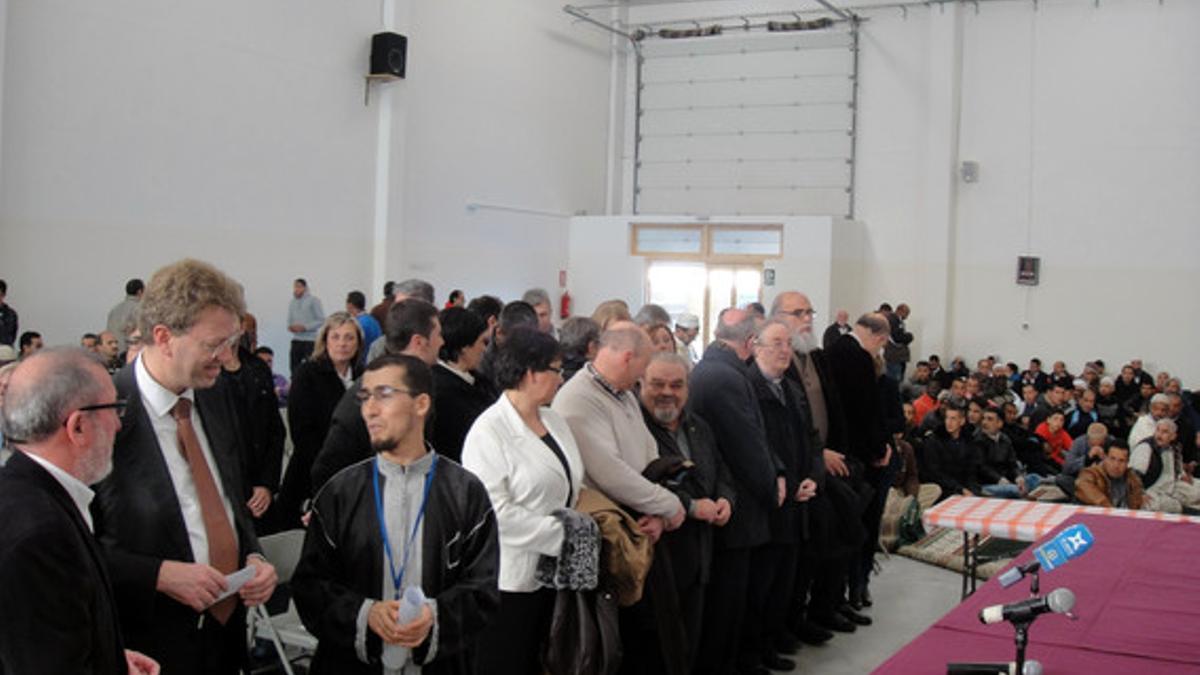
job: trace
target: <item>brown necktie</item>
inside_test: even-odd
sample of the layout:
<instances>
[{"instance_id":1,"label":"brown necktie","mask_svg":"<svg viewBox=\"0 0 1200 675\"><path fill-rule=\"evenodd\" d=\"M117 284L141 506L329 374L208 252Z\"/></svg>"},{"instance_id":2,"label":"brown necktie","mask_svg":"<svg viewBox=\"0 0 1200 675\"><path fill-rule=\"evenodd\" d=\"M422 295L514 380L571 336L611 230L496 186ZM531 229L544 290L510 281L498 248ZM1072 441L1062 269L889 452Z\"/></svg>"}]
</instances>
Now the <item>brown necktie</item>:
<instances>
[{"instance_id":1,"label":"brown necktie","mask_svg":"<svg viewBox=\"0 0 1200 675\"><path fill-rule=\"evenodd\" d=\"M807 397L813 425L818 434L820 442L824 447L828 440L828 411L825 404L825 400L818 373L809 355L795 352L794 359L801 377L801 381Z\"/></svg>"},{"instance_id":2,"label":"brown necktie","mask_svg":"<svg viewBox=\"0 0 1200 675\"><path fill-rule=\"evenodd\" d=\"M212 473L204 456L191 419L191 401L185 398L179 398L171 413L177 423L177 429L179 448L188 463L195 487L207 538L210 565L225 575L236 571L238 560L237 541ZM231 596L209 608L210 613L220 624L225 624L236 608L237 596Z\"/></svg>"}]
</instances>

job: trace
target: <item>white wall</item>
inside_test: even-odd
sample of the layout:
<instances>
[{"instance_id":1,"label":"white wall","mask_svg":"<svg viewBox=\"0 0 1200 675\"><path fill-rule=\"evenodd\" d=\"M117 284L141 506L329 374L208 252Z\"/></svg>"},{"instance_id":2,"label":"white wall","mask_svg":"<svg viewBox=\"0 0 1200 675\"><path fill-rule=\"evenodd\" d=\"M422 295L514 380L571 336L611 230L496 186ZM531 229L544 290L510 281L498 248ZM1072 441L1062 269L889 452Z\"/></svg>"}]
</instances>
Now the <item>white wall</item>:
<instances>
[{"instance_id":1,"label":"white wall","mask_svg":"<svg viewBox=\"0 0 1200 675\"><path fill-rule=\"evenodd\" d=\"M967 11L963 142L961 155L981 162L981 182L961 189L957 258L960 289L954 305L956 349L977 353L992 344L1005 355L1063 357L1076 364L1098 356L1113 364L1144 356L1152 369L1164 368L1183 376L1190 387L1200 386L1200 369L1190 337L1200 332L1200 305L1191 298L1190 288L1199 277L1196 253L1200 248L1200 45L1194 37L1200 22L1199 3L1139 3L1106 1L1099 12L1088 2L1046 3L1038 13L1017 6L996 8L980 18ZM1042 256L1042 284L1028 291L1013 284L1017 255L1025 253ZM991 309L978 299L993 298Z\"/></svg>"},{"instance_id":2,"label":"white wall","mask_svg":"<svg viewBox=\"0 0 1200 675\"><path fill-rule=\"evenodd\" d=\"M579 211L604 211L605 135L609 94L609 38L594 28L574 25L555 2L520 0L481 3L462 0L415 3L406 96L407 133L403 183L394 184L404 231L399 247L391 248L392 279L412 275L430 279L441 296L458 286L470 296L485 292L499 293L505 300L517 299L526 288L540 286L555 294L567 257L567 217ZM539 214L484 208L468 211L469 201L547 212Z\"/></svg>"},{"instance_id":3,"label":"white wall","mask_svg":"<svg viewBox=\"0 0 1200 675\"><path fill-rule=\"evenodd\" d=\"M362 102L371 34L384 29L385 2L327 3L313 0L183 3L124 0L97 5L66 0L1 0L8 8L0 84L0 275L10 283L9 301L20 312L22 329L40 329L51 344L74 342L82 332L99 329L130 276L148 277L158 266L186 255L210 260L241 281L260 324L260 341L286 351L285 316L292 278L304 275L329 312L341 308L346 290L361 288L373 304L379 297L378 279L422 275L436 284L439 296L458 286L473 294L496 291L510 299L532 284L553 288L566 259L566 218L465 209L468 199L569 213L602 208L609 49L606 34L572 25L557 3L528 0L395 2L393 27L409 36L408 79L373 88L370 107ZM387 178L380 231L375 226L380 107L390 105ZM387 241L381 270L375 270L374 242Z\"/></svg>"},{"instance_id":4,"label":"white wall","mask_svg":"<svg viewBox=\"0 0 1200 675\"><path fill-rule=\"evenodd\" d=\"M863 224L861 240L846 242L835 270L833 297L841 304L860 298L866 306L907 301L914 309L908 325L918 337L914 352L977 356L989 351L1020 362L1034 355L1065 359L1073 370L1097 356L1116 366L1134 356L1183 376L1190 387L1200 386L1200 363L1192 358L1188 336L1200 333L1200 307L1185 294L1199 276L1195 253L1200 247L1200 115L1200 44L1193 35L1200 22L1200 2L1107 0L1044 0L1039 3L1001 2L909 9L865 10L861 36L856 219ZM762 2L740 8L729 3L700 2L631 8L632 21L779 9L788 2ZM1029 291L1015 284L1016 257L1025 254L1042 256L1042 285ZM980 182L967 185L958 180L957 168L964 158L981 162ZM861 255L857 279L846 261Z\"/></svg>"},{"instance_id":5,"label":"white wall","mask_svg":"<svg viewBox=\"0 0 1200 675\"><path fill-rule=\"evenodd\" d=\"M246 285L249 308L260 317L260 341L287 349L283 326L292 277L305 276L328 310L339 308L346 289L365 284L364 250L369 247L373 130L371 111L362 106L361 77L377 15L367 4L334 6L320 1L239 3L235 2L169 4L135 0L99 5L61 0L15 0L9 4L4 85L3 152L0 174L0 261L24 329L38 329L51 344L75 342L83 331L102 329L108 308L122 298L127 277L148 277L158 266L187 255L212 261Z\"/></svg>"}]
</instances>

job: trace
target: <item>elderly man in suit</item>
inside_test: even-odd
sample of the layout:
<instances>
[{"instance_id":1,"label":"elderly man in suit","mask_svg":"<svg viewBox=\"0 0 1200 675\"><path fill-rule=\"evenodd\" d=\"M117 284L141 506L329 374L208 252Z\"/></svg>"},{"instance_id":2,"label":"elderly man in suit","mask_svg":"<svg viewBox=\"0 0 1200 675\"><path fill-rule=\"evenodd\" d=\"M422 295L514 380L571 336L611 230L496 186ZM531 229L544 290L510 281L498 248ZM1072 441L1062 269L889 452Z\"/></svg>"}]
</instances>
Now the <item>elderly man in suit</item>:
<instances>
[{"instance_id":1,"label":"elderly man in suit","mask_svg":"<svg viewBox=\"0 0 1200 675\"><path fill-rule=\"evenodd\" d=\"M100 550L94 538L88 506L95 493L87 486L104 478L111 471L113 440L121 425L120 414L124 406L103 367L94 358L75 348L42 351L22 364L13 375L8 386L4 408L5 427L18 451L0 473L0 517L8 524L0 530L0 606L4 607L0 628L0 673L158 673L158 663L136 652L124 650L113 593Z\"/></svg>"},{"instance_id":2,"label":"elderly man in suit","mask_svg":"<svg viewBox=\"0 0 1200 675\"><path fill-rule=\"evenodd\" d=\"M145 346L137 359L114 376L118 393L129 405L116 441L112 474L97 486L97 496L92 506L98 536L107 551L124 632L129 644L156 658L168 673L237 673L246 660L244 607L264 602L275 589L276 571L261 555L243 493L244 484L238 459L243 450L231 393L217 383L223 363L240 338L240 315L245 311L241 285L210 265L196 260L184 260L160 269L151 279L141 302L140 329ZM248 565L252 577L234 595L222 598L230 586L226 576Z\"/></svg>"},{"instance_id":3,"label":"elderly man in suit","mask_svg":"<svg viewBox=\"0 0 1200 675\"><path fill-rule=\"evenodd\" d=\"M871 497L863 516L863 523L868 533L856 566L852 566L849 578L851 606L862 605L868 594L866 589L879 531L880 521L889 480L895 476L885 470L891 459L892 450L885 424L883 401L878 383L882 369L876 367L882 349L889 339L890 331L888 319L884 315L872 313L860 316L850 334L842 336L828 351L831 372L838 385L846 426L847 454L865 469L862 476L871 489Z\"/></svg>"}]
</instances>

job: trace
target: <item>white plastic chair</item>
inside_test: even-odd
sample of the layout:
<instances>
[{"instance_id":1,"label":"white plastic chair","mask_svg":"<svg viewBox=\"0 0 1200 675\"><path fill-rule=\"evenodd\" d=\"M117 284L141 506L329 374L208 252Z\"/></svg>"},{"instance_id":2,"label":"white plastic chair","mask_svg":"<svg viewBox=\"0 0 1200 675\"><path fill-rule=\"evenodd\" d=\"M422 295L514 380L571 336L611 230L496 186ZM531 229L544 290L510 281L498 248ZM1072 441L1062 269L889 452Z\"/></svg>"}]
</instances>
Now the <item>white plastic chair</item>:
<instances>
[{"instance_id":1,"label":"white plastic chair","mask_svg":"<svg viewBox=\"0 0 1200 675\"><path fill-rule=\"evenodd\" d=\"M283 668L288 675L294 675L291 665L292 660L314 653L319 641L308 632L301 622L293 601L290 598L285 612L270 616L264 604L256 607L249 614L252 637L271 640L274 646ZM275 566L279 584L289 583L300 556L306 531L300 528L262 537L259 540L265 558ZM301 653L289 660L287 646L299 648Z\"/></svg>"}]
</instances>

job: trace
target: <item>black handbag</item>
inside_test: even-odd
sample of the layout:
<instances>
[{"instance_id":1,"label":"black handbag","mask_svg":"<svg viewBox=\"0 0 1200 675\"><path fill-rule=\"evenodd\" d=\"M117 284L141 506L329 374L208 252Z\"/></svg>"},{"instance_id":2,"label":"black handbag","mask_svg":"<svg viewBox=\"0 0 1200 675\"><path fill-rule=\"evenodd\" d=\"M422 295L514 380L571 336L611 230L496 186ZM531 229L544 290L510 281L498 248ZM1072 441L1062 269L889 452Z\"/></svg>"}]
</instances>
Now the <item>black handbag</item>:
<instances>
[{"instance_id":1,"label":"black handbag","mask_svg":"<svg viewBox=\"0 0 1200 675\"><path fill-rule=\"evenodd\" d=\"M621 662L622 652L618 621L618 606L615 594L603 589L581 591L562 590L557 592L550 628L543 654L543 666L550 675L612 675L616 673Z\"/></svg>"}]
</instances>

